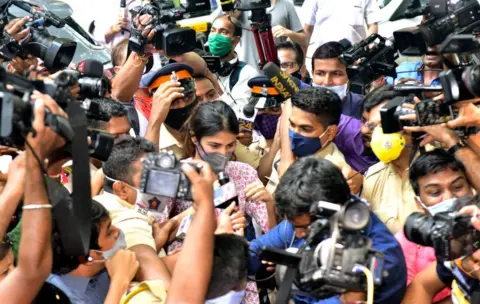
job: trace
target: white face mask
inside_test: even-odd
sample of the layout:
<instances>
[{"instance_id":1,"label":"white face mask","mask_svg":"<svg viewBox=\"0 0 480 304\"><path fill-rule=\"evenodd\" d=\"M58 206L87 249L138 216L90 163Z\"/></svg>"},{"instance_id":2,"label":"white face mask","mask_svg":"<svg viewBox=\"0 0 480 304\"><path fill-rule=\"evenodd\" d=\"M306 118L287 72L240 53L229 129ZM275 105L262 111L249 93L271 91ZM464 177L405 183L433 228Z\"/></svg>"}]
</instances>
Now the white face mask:
<instances>
[{"instance_id":1,"label":"white face mask","mask_svg":"<svg viewBox=\"0 0 480 304\"><path fill-rule=\"evenodd\" d=\"M312 83L313 88L314 87L322 87L330 90L334 92L338 95L341 100L345 99L346 95L347 95L348 83L348 82L343 85L333 86L316 85L318 84Z\"/></svg>"},{"instance_id":2,"label":"white face mask","mask_svg":"<svg viewBox=\"0 0 480 304\"><path fill-rule=\"evenodd\" d=\"M417 199L422 206L429 214L433 216L434 215L443 212L453 211L453 207L455 206L456 198L449 199L441 202L429 207L424 204L420 197L417 196Z\"/></svg>"},{"instance_id":3,"label":"white face mask","mask_svg":"<svg viewBox=\"0 0 480 304\"><path fill-rule=\"evenodd\" d=\"M207 304L239 304L241 303L243 299L245 294L245 290L241 290L243 291L231 291L224 295L213 299L207 300L204 302Z\"/></svg>"}]
</instances>

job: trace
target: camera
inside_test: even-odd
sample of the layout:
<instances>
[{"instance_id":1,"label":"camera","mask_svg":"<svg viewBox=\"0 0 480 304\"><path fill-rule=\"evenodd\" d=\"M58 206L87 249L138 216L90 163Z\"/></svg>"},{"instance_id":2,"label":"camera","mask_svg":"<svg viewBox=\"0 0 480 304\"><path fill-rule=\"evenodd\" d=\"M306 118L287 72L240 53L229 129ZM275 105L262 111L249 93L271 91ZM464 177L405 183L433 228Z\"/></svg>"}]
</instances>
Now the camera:
<instances>
[{"instance_id":1,"label":"camera","mask_svg":"<svg viewBox=\"0 0 480 304\"><path fill-rule=\"evenodd\" d=\"M192 50L196 43L196 32L190 28L181 28L175 22L184 19L185 11L183 8L175 8L172 2L164 0L154 0L144 5L135 7L131 10L132 18L132 25L136 17L148 14L153 18L145 25L152 25L155 32L152 43L157 50L163 50L167 56L172 56L181 55ZM129 44L129 49L139 54L143 54L145 45L148 43L147 38L143 36L140 30L132 29Z\"/></svg>"},{"instance_id":2,"label":"camera","mask_svg":"<svg viewBox=\"0 0 480 304\"><path fill-rule=\"evenodd\" d=\"M427 22L416 27L399 30L394 32L394 38L401 54L408 56L422 56L427 50L427 46L433 46L442 43L450 34L467 33L471 33L473 29L477 27L480 19L480 4L475 0L458 1L431 1L427 7L408 8L405 12L401 12L394 17L392 16L391 21L401 19L406 17L410 18L421 15L428 15Z\"/></svg>"},{"instance_id":3,"label":"camera","mask_svg":"<svg viewBox=\"0 0 480 304\"><path fill-rule=\"evenodd\" d=\"M327 298L344 292L351 289L366 289L366 282L362 275L358 273L356 266L362 265L370 270L373 276L375 285L381 285L383 278L384 254L372 248L372 240L362 234L362 230L366 228L370 220L370 212L365 202L353 195L347 202L342 205L321 201L311 207L310 212L314 221L310 227L310 234L307 240L307 248L301 253L295 254L264 248L261 254L261 258L284 265L293 266L297 264L298 270L294 282L298 289L292 292L305 296L317 298Z\"/></svg>"},{"instance_id":4,"label":"camera","mask_svg":"<svg viewBox=\"0 0 480 304\"><path fill-rule=\"evenodd\" d=\"M383 75L386 76L396 77L396 70L397 65L395 61L398 57L397 49L392 41L384 38L377 34L373 34L357 44L351 45L348 40L344 39L339 43L345 48L340 57L340 58L347 66L347 72L350 82L350 90L355 93L364 94L364 88L373 81Z\"/></svg>"},{"instance_id":5,"label":"camera","mask_svg":"<svg viewBox=\"0 0 480 304\"><path fill-rule=\"evenodd\" d=\"M16 56L26 58L25 53L29 53L43 60L46 68L50 70L57 70L62 69L68 66L73 58L76 50L76 42L68 39L55 37L49 34L46 28L50 26L54 26L60 28L64 26L65 22L51 12L37 10L31 5L25 2L19 1L15 1L15 5L30 13L32 16L33 21L26 25L30 30L31 36L29 41L22 45L16 41L2 29L2 36L0 40L0 56L7 60L11 60ZM12 2L8 1L6 10Z\"/></svg>"},{"instance_id":6,"label":"camera","mask_svg":"<svg viewBox=\"0 0 480 304\"><path fill-rule=\"evenodd\" d=\"M444 102L448 104L453 104L459 101L464 101L473 99L480 96L480 66L470 66L463 68L459 68L442 72L439 76L439 79L442 85L444 94Z\"/></svg>"},{"instance_id":7,"label":"camera","mask_svg":"<svg viewBox=\"0 0 480 304\"><path fill-rule=\"evenodd\" d=\"M480 232L471 226L471 216L461 215L456 212L444 212L436 214L433 216L417 212L410 215L407 219L404 228L404 232L407 239L417 244L434 248L438 261L449 261L457 259L463 256L468 256L474 253L480 246Z\"/></svg>"},{"instance_id":8,"label":"camera","mask_svg":"<svg viewBox=\"0 0 480 304\"><path fill-rule=\"evenodd\" d=\"M143 161L143 169L140 182L140 191L146 193L162 197L185 200L192 200L191 183L181 169L181 163L177 160L172 152L161 152L159 153L150 153ZM190 164L199 172L200 170L192 164Z\"/></svg>"},{"instance_id":9,"label":"camera","mask_svg":"<svg viewBox=\"0 0 480 304\"><path fill-rule=\"evenodd\" d=\"M70 78L69 84L71 86L78 83L80 90L79 95L79 99L94 98L100 98L105 97L107 93L111 90L111 84L109 79L105 77L90 77L78 71L72 70L66 70L63 72L68 74Z\"/></svg>"},{"instance_id":10,"label":"camera","mask_svg":"<svg viewBox=\"0 0 480 304\"><path fill-rule=\"evenodd\" d=\"M427 99L415 104L415 110L407 109L403 108L402 105L408 103L413 105L413 95L409 96L396 96L380 109L381 120L383 132L386 134L402 131L404 126L424 126L445 123L452 119L454 115L452 107L446 103L434 101L433 99ZM416 114L417 118L417 121L403 120L399 120L401 115Z\"/></svg>"},{"instance_id":11,"label":"camera","mask_svg":"<svg viewBox=\"0 0 480 304\"><path fill-rule=\"evenodd\" d=\"M254 1L250 0L238 0L236 1L235 2L235 9L241 11L245 11L262 10L270 7L271 5L271 1L269 0L258 0Z\"/></svg>"}]
</instances>

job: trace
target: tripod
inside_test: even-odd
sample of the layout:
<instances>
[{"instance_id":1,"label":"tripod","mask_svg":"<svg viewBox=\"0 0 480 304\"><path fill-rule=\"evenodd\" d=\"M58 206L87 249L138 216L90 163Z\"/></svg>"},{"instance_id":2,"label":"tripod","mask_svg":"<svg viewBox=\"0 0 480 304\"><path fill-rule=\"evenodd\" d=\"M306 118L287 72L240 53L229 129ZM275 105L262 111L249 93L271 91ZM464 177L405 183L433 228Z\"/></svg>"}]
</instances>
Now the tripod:
<instances>
[{"instance_id":1,"label":"tripod","mask_svg":"<svg viewBox=\"0 0 480 304\"><path fill-rule=\"evenodd\" d=\"M261 70L267 62L272 62L278 65L277 53L275 47L272 31L271 20L271 15L266 13L266 9L252 9L252 14L250 18L251 22L251 31L253 32L256 46L257 50L260 60L258 65Z\"/></svg>"}]
</instances>

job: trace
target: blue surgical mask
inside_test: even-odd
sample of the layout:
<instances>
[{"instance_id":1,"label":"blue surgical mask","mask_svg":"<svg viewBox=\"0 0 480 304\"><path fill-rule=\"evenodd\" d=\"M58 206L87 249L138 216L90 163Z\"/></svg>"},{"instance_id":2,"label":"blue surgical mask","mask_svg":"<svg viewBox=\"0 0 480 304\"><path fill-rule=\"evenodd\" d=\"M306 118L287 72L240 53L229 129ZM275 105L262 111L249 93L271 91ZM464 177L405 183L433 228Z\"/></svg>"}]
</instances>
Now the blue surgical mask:
<instances>
[{"instance_id":1,"label":"blue surgical mask","mask_svg":"<svg viewBox=\"0 0 480 304\"><path fill-rule=\"evenodd\" d=\"M348 82L343 85L333 86L316 85L318 84L312 83L313 88L314 87L322 87L330 90L337 94L341 100L344 100L347 94L348 86Z\"/></svg>"},{"instance_id":2,"label":"blue surgical mask","mask_svg":"<svg viewBox=\"0 0 480 304\"><path fill-rule=\"evenodd\" d=\"M291 149L296 157L303 157L315 154L317 151L321 150L322 146L321 139L328 129L319 137L306 137L295 132L289 129L289 134Z\"/></svg>"},{"instance_id":3,"label":"blue surgical mask","mask_svg":"<svg viewBox=\"0 0 480 304\"><path fill-rule=\"evenodd\" d=\"M453 211L455 204L457 199L455 198L449 199L441 202L429 207L424 204L420 197L417 196L417 199L424 209L426 209L430 215L434 216L433 215L444 212L449 212Z\"/></svg>"}]
</instances>

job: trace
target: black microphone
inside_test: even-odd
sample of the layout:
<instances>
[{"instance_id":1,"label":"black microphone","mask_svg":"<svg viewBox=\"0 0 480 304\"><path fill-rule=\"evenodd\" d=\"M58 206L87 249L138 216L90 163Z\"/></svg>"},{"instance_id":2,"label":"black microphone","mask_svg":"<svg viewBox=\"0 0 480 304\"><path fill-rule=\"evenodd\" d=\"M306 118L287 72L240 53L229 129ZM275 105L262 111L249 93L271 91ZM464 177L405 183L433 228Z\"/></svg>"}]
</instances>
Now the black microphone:
<instances>
[{"instance_id":1,"label":"black microphone","mask_svg":"<svg viewBox=\"0 0 480 304\"><path fill-rule=\"evenodd\" d=\"M102 63L100 61L92 59L87 59L78 63L76 70L82 74L87 77L98 78L99 78L103 77L104 73L104 67Z\"/></svg>"},{"instance_id":2,"label":"black microphone","mask_svg":"<svg viewBox=\"0 0 480 304\"><path fill-rule=\"evenodd\" d=\"M285 100L290 98L301 89L299 89L300 81L297 79L292 77L286 73L282 71L277 65L269 61L263 68L264 74L269 78L277 90Z\"/></svg>"},{"instance_id":3,"label":"black microphone","mask_svg":"<svg viewBox=\"0 0 480 304\"><path fill-rule=\"evenodd\" d=\"M128 16L128 12L126 8L126 0L120 0L120 15L121 15L125 18L129 17ZM122 35L124 34L124 30L122 29L121 33Z\"/></svg>"},{"instance_id":4,"label":"black microphone","mask_svg":"<svg viewBox=\"0 0 480 304\"><path fill-rule=\"evenodd\" d=\"M232 0L220 0L220 2L221 8L223 12L229 12L234 10L234 1Z\"/></svg>"}]
</instances>

